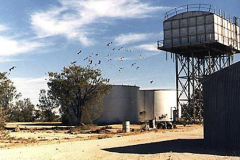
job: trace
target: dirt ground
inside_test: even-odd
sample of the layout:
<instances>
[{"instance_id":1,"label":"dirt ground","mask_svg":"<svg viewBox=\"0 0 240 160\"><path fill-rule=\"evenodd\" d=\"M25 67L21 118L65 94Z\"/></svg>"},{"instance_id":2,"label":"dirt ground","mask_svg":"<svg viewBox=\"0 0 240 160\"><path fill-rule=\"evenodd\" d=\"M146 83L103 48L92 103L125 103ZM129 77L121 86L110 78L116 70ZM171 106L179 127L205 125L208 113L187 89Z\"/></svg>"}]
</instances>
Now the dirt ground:
<instances>
[{"instance_id":1,"label":"dirt ground","mask_svg":"<svg viewBox=\"0 0 240 160\"><path fill-rule=\"evenodd\" d=\"M141 159L146 160L150 159L173 160L190 160L194 159L198 160L219 159L240 159L234 152L226 152L206 149L203 140L203 128L201 125L177 126L177 129L163 129L140 132L141 125L131 125L132 131L131 133L121 133L121 125L101 126L95 126L89 129L80 130L77 128L69 128L53 124L27 124L13 124L8 124L8 128L14 128L19 125L20 131L10 133L10 138L4 141L0 141L0 160L28 159L31 160L49 160L68 159L75 160L84 159L88 160L97 159L107 159L111 160L120 159Z\"/></svg>"}]
</instances>

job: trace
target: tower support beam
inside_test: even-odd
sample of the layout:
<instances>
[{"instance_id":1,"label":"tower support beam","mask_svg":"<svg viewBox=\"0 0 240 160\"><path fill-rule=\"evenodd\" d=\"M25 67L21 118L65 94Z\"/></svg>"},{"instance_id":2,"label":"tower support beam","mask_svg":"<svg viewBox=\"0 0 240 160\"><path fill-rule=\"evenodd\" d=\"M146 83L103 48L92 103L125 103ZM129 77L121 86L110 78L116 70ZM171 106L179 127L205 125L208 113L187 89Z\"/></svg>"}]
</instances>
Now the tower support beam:
<instances>
[{"instance_id":1,"label":"tower support beam","mask_svg":"<svg viewBox=\"0 0 240 160\"><path fill-rule=\"evenodd\" d=\"M176 81L177 97L177 101L178 111L180 107L182 111L182 117L186 118L186 120L193 122L198 122L203 120L203 110L202 89L202 85L199 80L201 78L228 66L233 63L233 53L229 53L222 55L211 55L211 50L208 50L208 56L194 57L192 52L192 56L185 56L181 54L175 54L176 63L175 61L176 69Z\"/></svg>"}]
</instances>

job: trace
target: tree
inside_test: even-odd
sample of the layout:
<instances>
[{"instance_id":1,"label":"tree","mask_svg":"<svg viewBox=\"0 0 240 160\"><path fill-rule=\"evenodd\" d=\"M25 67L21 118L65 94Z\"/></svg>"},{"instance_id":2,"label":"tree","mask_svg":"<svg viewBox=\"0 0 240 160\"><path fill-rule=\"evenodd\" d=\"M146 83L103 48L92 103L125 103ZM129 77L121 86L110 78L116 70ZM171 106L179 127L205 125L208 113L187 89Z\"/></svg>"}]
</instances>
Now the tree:
<instances>
[{"instance_id":1,"label":"tree","mask_svg":"<svg viewBox=\"0 0 240 160\"><path fill-rule=\"evenodd\" d=\"M6 77L7 72L3 72L5 73L0 73L0 106L3 107L4 110L7 110L14 98L15 99L16 99L20 97L22 95L19 93L17 93L17 91L11 80Z\"/></svg>"},{"instance_id":2,"label":"tree","mask_svg":"<svg viewBox=\"0 0 240 160\"><path fill-rule=\"evenodd\" d=\"M56 120L56 117L54 109L60 106L59 105L59 104L57 100L55 99L54 98L50 93L43 89L41 89L39 95L39 104L37 105L41 111L41 117L42 121L48 122L52 122Z\"/></svg>"},{"instance_id":3,"label":"tree","mask_svg":"<svg viewBox=\"0 0 240 160\"><path fill-rule=\"evenodd\" d=\"M49 81L48 85L50 94L57 99L61 107L60 111L64 117L68 117L70 125L79 125L83 122L91 123L95 119L100 115L102 109L102 105L105 95L109 93L111 87L112 86L108 85L109 79L103 78L101 75L101 71L97 69L95 70L88 66L84 67L73 65L68 67L64 67L61 73L49 72Z\"/></svg>"},{"instance_id":4,"label":"tree","mask_svg":"<svg viewBox=\"0 0 240 160\"><path fill-rule=\"evenodd\" d=\"M34 116L33 114L34 110L34 106L31 102L29 98L25 98L27 99L19 100L9 108L10 114L10 121L25 122L30 122L34 121Z\"/></svg>"},{"instance_id":5,"label":"tree","mask_svg":"<svg viewBox=\"0 0 240 160\"><path fill-rule=\"evenodd\" d=\"M19 93L17 93L17 91L11 80L7 78L7 72L3 72L2 74L0 71L0 126L1 128L4 127L5 121L7 121L9 116L9 108L12 104L12 101L15 99L19 98L22 95Z\"/></svg>"}]
</instances>

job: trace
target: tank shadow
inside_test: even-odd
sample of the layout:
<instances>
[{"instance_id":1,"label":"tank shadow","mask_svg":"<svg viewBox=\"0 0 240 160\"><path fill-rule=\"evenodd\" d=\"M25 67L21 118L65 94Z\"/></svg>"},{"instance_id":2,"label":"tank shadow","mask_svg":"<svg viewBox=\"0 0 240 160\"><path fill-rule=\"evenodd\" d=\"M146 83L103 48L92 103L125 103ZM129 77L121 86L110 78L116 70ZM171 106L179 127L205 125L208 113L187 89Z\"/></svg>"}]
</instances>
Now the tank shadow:
<instances>
[{"instance_id":1,"label":"tank shadow","mask_svg":"<svg viewBox=\"0 0 240 160\"><path fill-rule=\"evenodd\" d=\"M141 144L129 146L110 148L103 149L103 150L111 152L123 153L138 154L154 154L171 152L184 153L204 154L216 155L223 156L240 156L240 153L238 153L231 151L227 151L215 150L207 148L204 144L204 140L202 139L175 139L177 140L164 141L151 143Z\"/></svg>"}]
</instances>

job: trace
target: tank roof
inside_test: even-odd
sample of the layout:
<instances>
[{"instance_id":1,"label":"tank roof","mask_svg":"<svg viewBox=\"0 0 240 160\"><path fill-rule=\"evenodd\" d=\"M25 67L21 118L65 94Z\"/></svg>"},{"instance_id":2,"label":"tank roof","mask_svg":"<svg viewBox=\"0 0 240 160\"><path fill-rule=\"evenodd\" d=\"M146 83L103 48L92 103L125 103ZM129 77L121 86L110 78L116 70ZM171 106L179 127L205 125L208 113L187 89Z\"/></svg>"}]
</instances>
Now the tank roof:
<instances>
[{"instance_id":1,"label":"tank roof","mask_svg":"<svg viewBox=\"0 0 240 160\"><path fill-rule=\"evenodd\" d=\"M207 14L215 14L225 19L227 19L233 23L237 24L239 20L239 18L235 17L236 16L232 17L229 14L228 18L225 11L223 15L221 10L220 9L218 13L216 7L210 4L188 4L186 5L182 5L184 6L177 7L168 11L164 14L164 19L166 20L178 15L183 14L181 13L192 12L201 12Z\"/></svg>"},{"instance_id":2,"label":"tank roof","mask_svg":"<svg viewBox=\"0 0 240 160\"><path fill-rule=\"evenodd\" d=\"M123 84L121 85L113 85L111 86L122 87L134 87L141 88L139 86L133 85L127 85Z\"/></svg>"}]
</instances>

